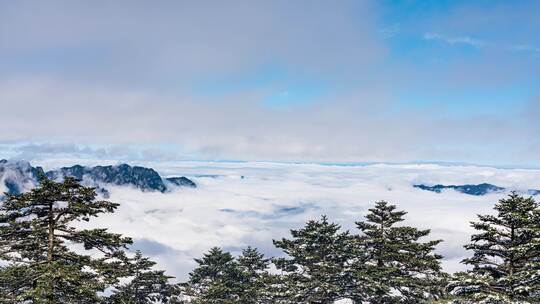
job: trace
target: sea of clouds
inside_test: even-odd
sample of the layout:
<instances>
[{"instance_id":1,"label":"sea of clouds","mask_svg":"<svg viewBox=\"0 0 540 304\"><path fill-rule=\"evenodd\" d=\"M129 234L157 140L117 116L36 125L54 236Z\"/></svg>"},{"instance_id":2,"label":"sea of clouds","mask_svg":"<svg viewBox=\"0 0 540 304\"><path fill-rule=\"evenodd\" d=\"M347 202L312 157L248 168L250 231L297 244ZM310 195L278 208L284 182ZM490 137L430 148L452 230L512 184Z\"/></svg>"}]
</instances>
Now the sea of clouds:
<instances>
[{"instance_id":1,"label":"sea of clouds","mask_svg":"<svg viewBox=\"0 0 540 304\"><path fill-rule=\"evenodd\" d=\"M120 203L117 212L92 220L92 225L103 225L118 233L133 237L135 242L132 248L141 250L158 262L158 266L165 269L179 280L184 280L196 264L193 259L199 257L213 246L219 246L236 254L249 245L256 247L269 256L277 256L282 253L272 246L272 240L290 236L289 230L301 228L306 221L327 215L331 221L339 223L345 229L357 234L354 222L361 220L375 201L386 200L408 212L405 223L424 229L432 229L431 237L445 241L436 248L444 257L443 265L445 270L451 272L466 268L459 262L469 254L463 248L473 231L468 224L480 213L491 213L494 203L506 194L494 193L477 197L449 190L439 194L414 188L415 183L438 184L459 184L487 182L514 189L540 188L540 170L516 169L503 169L473 166L448 166L429 164L405 164L401 165L379 164L350 166L338 165L274 163L264 162L182 162L171 164L153 164L163 177L183 175L191 178L198 184L198 188L181 188L169 193L145 192L125 187L109 187L112 201Z\"/></svg>"}]
</instances>

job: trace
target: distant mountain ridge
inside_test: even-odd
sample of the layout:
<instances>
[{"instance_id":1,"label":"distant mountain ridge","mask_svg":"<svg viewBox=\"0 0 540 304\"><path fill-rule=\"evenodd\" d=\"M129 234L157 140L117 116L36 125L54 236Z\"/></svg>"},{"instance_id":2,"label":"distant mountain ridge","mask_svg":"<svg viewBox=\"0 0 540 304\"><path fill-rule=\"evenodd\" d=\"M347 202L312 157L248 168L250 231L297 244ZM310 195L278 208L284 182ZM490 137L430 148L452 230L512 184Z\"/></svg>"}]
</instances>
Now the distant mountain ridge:
<instances>
[{"instance_id":1,"label":"distant mountain ridge","mask_svg":"<svg viewBox=\"0 0 540 304\"><path fill-rule=\"evenodd\" d=\"M0 162L0 184L4 185L6 192L13 193L19 193L25 190L34 186L37 182L39 176L45 173L41 167L32 167L29 162L23 161L10 161L3 159Z\"/></svg>"},{"instance_id":2,"label":"distant mountain ridge","mask_svg":"<svg viewBox=\"0 0 540 304\"><path fill-rule=\"evenodd\" d=\"M88 167L77 165L70 167L64 167L57 170L46 172L46 176L53 179L58 179L67 176L72 176L81 180L90 179L96 182L117 185L131 185L143 191L156 191L165 192L167 188L159 174L154 169L137 166L131 166L126 164L122 164L117 166L102 166Z\"/></svg>"},{"instance_id":3,"label":"distant mountain ridge","mask_svg":"<svg viewBox=\"0 0 540 304\"><path fill-rule=\"evenodd\" d=\"M177 186L184 186L196 188L196 184L191 180L183 176L181 177L169 177L165 179L168 182L173 184Z\"/></svg>"},{"instance_id":4,"label":"distant mountain ridge","mask_svg":"<svg viewBox=\"0 0 540 304\"><path fill-rule=\"evenodd\" d=\"M418 188L423 190L441 193L443 190L450 189L454 190L458 192L470 195L479 196L485 195L491 193L500 193L511 190L513 190L487 183L483 183L479 184L452 185L445 185L439 184L430 186L423 184L417 184L413 185L414 188ZM530 189L523 192L529 195L540 195L540 190Z\"/></svg>"},{"instance_id":5,"label":"distant mountain ridge","mask_svg":"<svg viewBox=\"0 0 540 304\"><path fill-rule=\"evenodd\" d=\"M174 177L162 178L154 169L138 166L131 166L127 164L89 167L78 165L71 166L45 172L41 167L33 167L28 161L16 161L0 160L0 187L5 185L5 191L9 193L19 193L30 189L38 184L39 175L43 175L55 180L60 180L67 176L71 176L81 180L84 185L96 187L99 192L107 196L109 192L104 188L107 185L132 186L142 191L158 191L163 193L171 190L176 187L191 187L195 188L197 186L193 181L186 177Z\"/></svg>"}]
</instances>

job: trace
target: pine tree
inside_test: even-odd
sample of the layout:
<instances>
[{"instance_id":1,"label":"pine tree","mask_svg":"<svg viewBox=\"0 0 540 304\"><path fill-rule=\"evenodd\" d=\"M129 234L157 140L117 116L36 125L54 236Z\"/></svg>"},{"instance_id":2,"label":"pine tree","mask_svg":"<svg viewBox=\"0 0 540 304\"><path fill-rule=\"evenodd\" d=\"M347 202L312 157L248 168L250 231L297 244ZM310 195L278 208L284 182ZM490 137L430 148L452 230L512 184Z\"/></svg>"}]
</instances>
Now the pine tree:
<instances>
[{"instance_id":1,"label":"pine tree","mask_svg":"<svg viewBox=\"0 0 540 304\"><path fill-rule=\"evenodd\" d=\"M407 226L395 226L399 222L403 221L404 211L396 211L396 206L391 205L384 201L379 201L370 211L365 222L357 222L357 227L363 232L358 237L358 245L357 252L362 255L355 262L356 278L359 286L357 290L358 294L355 298L358 303L360 298L365 303L426 303L438 297L441 292L441 277L440 255L433 253L435 246L441 242L440 240L422 242L418 240L429 235L430 230L420 230Z\"/></svg>"},{"instance_id":2,"label":"pine tree","mask_svg":"<svg viewBox=\"0 0 540 304\"><path fill-rule=\"evenodd\" d=\"M479 222L471 222L472 227L479 232L471 237L471 243L464 247L468 250L473 251L473 256L462 262L473 267L471 271L458 273L449 286L450 290L461 298L463 303L540 303L540 214L539 207L532 197L526 198L514 192L508 198L502 199L495 205L496 215L478 215Z\"/></svg>"},{"instance_id":3,"label":"pine tree","mask_svg":"<svg viewBox=\"0 0 540 304\"><path fill-rule=\"evenodd\" d=\"M16 303L23 302L23 296L28 292L29 286L27 285L27 281L30 277L29 268L25 266L8 265L0 267L0 303L5 304L12 303Z\"/></svg>"},{"instance_id":4,"label":"pine tree","mask_svg":"<svg viewBox=\"0 0 540 304\"><path fill-rule=\"evenodd\" d=\"M189 275L189 281L183 284L184 294L191 299L190 303L199 304L221 304L238 303L242 292L242 274L233 256L228 252L223 252L220 248L214 247L200 259L194 259L199 265Z\"/></svg>"},{"instance_id":5,"label":"pine tree","mask_svg":"<svg viewBox=\"0 0 540 304\"><path fill-rule=\"evenodd\" d=\"M136 304L159 303L167 303L171 297L175 296L176 291L173 285L169 284L169 281L172 277L165 275L165 271L159 270L152 270L156 263L148 258L143 256L141 252L137 251L134 256L129 262L127 266L131 280L127 283L115 286L115 292L107 299L107 303L116 304Z\"/></svg>"},{"instance_id":6,"label":"pine tree","mask_svg":"<svg viewBox=\"0 0 540 304\"><path fill-rule=\"evenodd\" d=\"M274 261L276 267L284 273L281 279L281 294L277 295L279 301L285 303L332 303L338 300L348 298L351 285L351 273L348 265L353 253L351 239L349 232L340 232L340 226L329 222L324 215L319 221L310 220L301 230L291 230L292 239L274 240L275 247L282 249L289 258L279 258Z\"/></svg>"},{"instance_id":7,"label":"pine tree","mask_svg":"<svg viewBox=\"0 0 540 304\"><path fill-rule=\"evenodd\" d=\"M22 292L19 299L36 303L95 303L101 300L98 293L104 290L124 274L122 265L124 259L123 250L132 240L109 232L105 229L78 229L74 224L81 221L88 221L92 218L104 213L113 213L118 204L96 199L96 193L93 188L83 187L75 179L67 177L63 182L56 182L43 177L39 186L29 192L17 195L8 195L0 207L0 259L10 263L11 270L17 270L19 274L13 277L21 277L25 279L16 281ZM0 296L7 300L14 295L8 293ZM81 254L84 249L88 254Z\"/></svg>"},{"instance_id":8,"label":"pine tree","mask_svg":"<svg viewBox=\"0 0 540 304\"><path fill-rule=\"evenodd\" d=\"M255 248L249 247L242 251L242 255L237 260L242 279L240 298L239 303L248 304L255 304L274 303L271 296L269 286L271 286L276 277L268 273L268 268L270 264L270 259L263 257L265 256Z\"/></svg>"}]
</instances>

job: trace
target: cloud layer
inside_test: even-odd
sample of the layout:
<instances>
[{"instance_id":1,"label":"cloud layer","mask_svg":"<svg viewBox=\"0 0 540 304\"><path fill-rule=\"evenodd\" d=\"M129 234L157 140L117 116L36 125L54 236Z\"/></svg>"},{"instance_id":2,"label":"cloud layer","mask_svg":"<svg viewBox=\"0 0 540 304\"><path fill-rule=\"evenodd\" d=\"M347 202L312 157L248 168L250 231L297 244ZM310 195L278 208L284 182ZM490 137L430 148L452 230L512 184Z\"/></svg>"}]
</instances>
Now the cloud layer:
<instances>
[{"instance_id":1,"label":"cloud layer","mask_svg":"<svg viewBox=\"0 0 540 304\"><path fill-rule=\"evenodd\" d=\"M386 200L407 211L406 223L422 228L432 228L431 237L445 239L437 250L445 256L444 265L446 271L454 271L464 268L459 261L469 254L461 247L468 242L472 230L469 226L469 221L474 220L479 213L490 213L493 204L505 194L492 194L481 197L470 196L452 191L446 191L440 194L413 188L413 183L434 183L455 184L488 182L512 188L539 188L540 170L497 169L485 167L423 165L391 165L339 166L307 164L183 162L165 165L158 169L162 174L187 175L198 183L198 189L181 188L172 193L145 193L129 188L111 188L111 200L122 204L114 215L98 218L96 223L135 238L134 248L143 250L179 279L183 279L194 266L194 259L213 246L221 246L237 254L243 248L249 245L258 247L268 255L275 256L282 254L272 246L272 239L289 236L289 230L301 227L307 220L316 219L324 214L347 229L356 232L354 222L362 219L373 203L379 200Z\"/></svg>"},{"instance_id":2,"label":"cloud layer","mask_svg":"<svg viewBox=\"0 0 540 304\"><path fill-rule=\"evenodd\" d=\"M0 142L19 155L46 158L45 145L66 147L74 158L86 153L98 157L122 158L120 154L137 154L137 158L180 159L184 158L270 160L369 161L443 160L529 165L538 162L537 119L529 119L528 103L538 104L538 42L532 33L538 32L537 4L524 2L518 5L457 3L439 7L411 3L404 5L365 1L341 1L334 3L323 1L230 1L221 4L204 1L164 1L158 6L149 1L57 1L47 3L0 1L0 105L3 123L10 129L0 134Z\"/></svg>"}]
</instances>

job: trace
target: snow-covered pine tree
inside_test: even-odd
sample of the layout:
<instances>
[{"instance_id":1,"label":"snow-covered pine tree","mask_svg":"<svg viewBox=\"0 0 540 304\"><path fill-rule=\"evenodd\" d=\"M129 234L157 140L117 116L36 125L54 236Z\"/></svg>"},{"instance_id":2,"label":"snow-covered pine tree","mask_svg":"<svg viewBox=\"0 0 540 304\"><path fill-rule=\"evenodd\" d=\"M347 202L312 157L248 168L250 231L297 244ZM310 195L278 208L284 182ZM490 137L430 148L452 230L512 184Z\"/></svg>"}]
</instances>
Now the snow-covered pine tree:
<instances>
[{"instance_id":1,"label":"snow-covered pine tree","mask_svg":"<svg viewBox=\"0 0 540 304\"><path fill-rule=\"evenodd\" d=\"M29 267L23 265L19 266L15 265L7 265L5 266L0 266L0 304L9 304L18 303L22 301L24 295L28 293L31 286L24 281L31 276Z\"/></svg>"},{"instance_id":2,"label":"snow-covered pine tree","mask_svg":"<svg viewBox=\"0 0 540 304\"><path fill-rule=\"evenodd\" d=\"M332 303L337 300L349 298L349 294L352 282L352 275L349 263L353 257L353 247L350 234L346 232L340 232L341 227L336 224L330 223L324 215L319 221L311 220L300 230L291 230L292 239L274 240L275 247L282 249L288 257L275 259L274 263L278 269L284 272L281 278L281 292L276 295L276 303L306 303L321 304Z\"/></svg>"},{"instance_id":3,"label":"snow-covered pine tree","mask_svg":"<svg viewBox=\"0 0 540 304\"><path fill-rule=\"evenodd\" d=\"M473 256L462 262L473 267L470 271L456 274L449 287L452 293L460 297L462 303L540 303L540 213L538 203L531 197L526 198L514 192L506 198L500 200L494 207L497 215L478 215L479 222L471 222L472 227L479 232L471 237L471 243L464 247L473 252Z\"/></svg>"},{"instance_id":4,"label":"snow-covered pine tree","mask_svg":"<svg viewBox=\"0 0 540 304\"><path fill-rule=\"evenodd\" d=\"M42 177L40 185L29 192L16 195L8 195L0 206L0 259L11 264L7 270L17 270L16 276L12 271L7 271L7 276L16 277L10 282L20 285L14 286L20 291L17 295L17 302L48 303L95 303L102 300L98 293L104 290L125 274L122 266L123 250L132 240L109 232L105 229L80 229L73 224L80 221L88 221L92 218L104 213L113 213L119 204L96 199L96 193L93 188L81 186L75 179L68 177L61 183ZM81 253L81 249L101 253L99 257ZM0 296L8 299L14 295L9 293ZM75 245L81 246L78 251L73 250Z\"/></svg>"},{"instance_id":5,"label":"snow-covered pine tree","mask_svg":"<svg viewBox=\"0 0 540 304\"><path fill-rule=\"evenodd\" d=\"M376 203L374 208L370 209L366 217L367 221L356 223L362 234L358 236L358 245L357 250L360 255L354 266L358 295L354 297L358 303L378 303L382 304L395 303L427 303L439 297L443 290L441 282L442 275L440 261L442 257L434 252L434 247L442 241L434 240L421 242L420 239L428 236L431 230L421 230L408 226L396 226L403 221L404 211L397 211L396 206L383 201Z\"/></svg>"},{"instance_id":6,"label":"snow-covered pine tree","mask_svg":"<svg viewBox=\"0 0 540 304\"><path fill-rule=\"evenodd\" d=\"M183 284L183 294L189 298L189 303L198 304L226 304L239 303L242 291L242 274L239 269L238 264L229 252L225 252L218 247L214 247L200 259L195 259L198 265L189 275L189 281Z\"/></svg>"},{"instance_id":7,"label":"snow-covered pine tree","mask_svg":"<svg viewBox=\"0 0 540 304\"><path fill-rule=\"evenodd\" d=\"M176 295L176 291L175 286L169 283L170 276L165 275L165 271L152 269L157 263L144 256L140 251L136 251L135 256L129 259L126 270L131 278L127 283L116 285L113 293L106 301L106 303L115 304L140 304L163 303L168 303L169 299Z\"/></svg>"},{"instance_id":8,"label":"snow-covered pine tree","mask_svg":"<svg viewBox=\"0 0 540 304\"><path fill-rule=\"evenodd\" d=\"M242 276L242 290L240 294L240 298L239 303L248 304L267 304L274 303L272 298L271 289L272 283L275 282L275 276L268 273L268 269L270 264L270 259L263 257L265 256L255 248L249 247L242 251L242 254L237 259L239 269Z\"/></svg>"}]
</instances>

